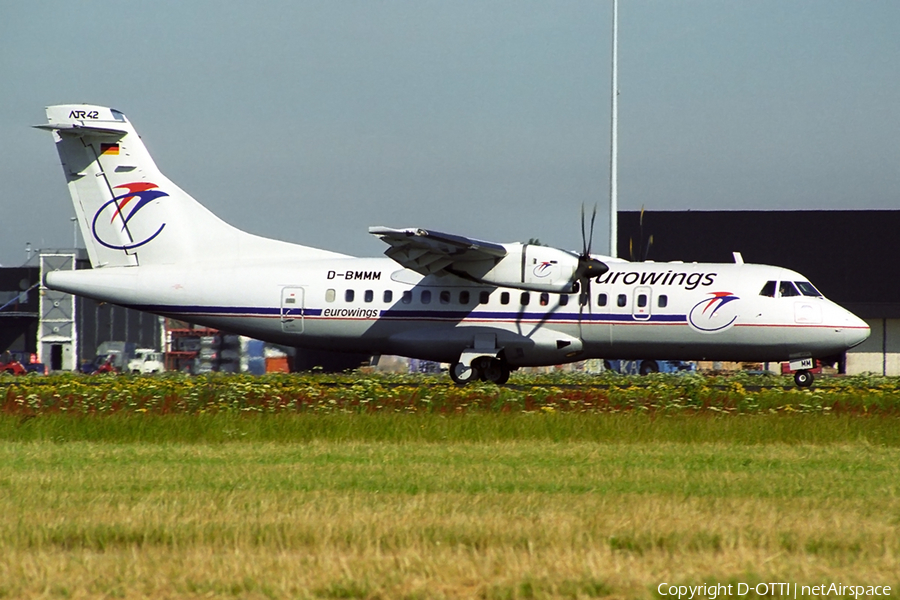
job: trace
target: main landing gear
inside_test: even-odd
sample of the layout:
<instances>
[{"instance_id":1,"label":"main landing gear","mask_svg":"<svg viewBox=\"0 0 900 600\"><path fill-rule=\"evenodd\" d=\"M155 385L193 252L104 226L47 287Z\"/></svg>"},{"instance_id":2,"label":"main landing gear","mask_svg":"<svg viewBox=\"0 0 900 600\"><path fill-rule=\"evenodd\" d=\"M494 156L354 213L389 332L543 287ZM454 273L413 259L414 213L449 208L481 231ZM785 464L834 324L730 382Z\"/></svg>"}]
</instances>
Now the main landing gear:
<instances>
[{"instance_id":1,"label":"main landing gear","mask_svg":"<svg viewBox=\"0 0 900 600\"><path fill-rule=\"evenodd\" d=\"M510 375L510 368L504 360L488 356L473 358L471 366L466 366L459 362L453 364L450 368L449 373L452 380L459 385L464 385L468 383L479 379L499 385L505 384L508 380Z\"/></svg>"}]
</instances>

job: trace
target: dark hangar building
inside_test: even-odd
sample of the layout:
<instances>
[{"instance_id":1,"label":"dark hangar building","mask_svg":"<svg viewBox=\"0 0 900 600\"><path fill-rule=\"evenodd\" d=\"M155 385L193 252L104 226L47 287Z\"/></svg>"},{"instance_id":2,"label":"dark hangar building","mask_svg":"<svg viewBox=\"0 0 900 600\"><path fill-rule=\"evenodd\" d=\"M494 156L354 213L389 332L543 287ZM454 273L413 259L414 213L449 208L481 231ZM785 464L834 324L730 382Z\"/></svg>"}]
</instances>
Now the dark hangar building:
<instances>
[{"instance_id":1,"label":"dark hangar building","mask_svg":"<svg viewBox=\"0 0 900 600\"><path fill-rule=\"evenodd\" d=\"M847 354L847 373L871 372L888 375L900 375L900 225L900 211L888 210L836 211L648 211L618 212L618 257L630 260L705 262L733 262L733 252L740 252L745 262L785 267L803 274L827 297L862 317L871 327L871 338Z\"/></svg>"}]
</instances>

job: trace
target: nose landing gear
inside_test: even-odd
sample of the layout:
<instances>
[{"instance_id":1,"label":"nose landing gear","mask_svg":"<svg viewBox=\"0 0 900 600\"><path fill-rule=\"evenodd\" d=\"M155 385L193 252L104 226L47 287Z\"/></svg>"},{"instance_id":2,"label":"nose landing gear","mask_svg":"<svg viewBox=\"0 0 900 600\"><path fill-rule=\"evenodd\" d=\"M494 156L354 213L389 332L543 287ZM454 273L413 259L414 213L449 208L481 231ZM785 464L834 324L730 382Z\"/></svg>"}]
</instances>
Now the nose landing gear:
<instances>
[{"instance_id":1,"label":"nose landing gear","mask_svg":"<svg viewBox=\"0 0 900 600\"><path fill-rule=\"evenodd\" d=\"M808 356L791 359L788 365L791 371L794 371L794 380L796 385L801 388L808 388L813 384L814 376L811 371L816 365L816 361L811 357Z\"/></svg>"},{"instance_id":2,"label":"nose landing gear","mask_svg":"<svg viewBox=\"0 0 900 600\"><path fill-rule=\"evenodd\" d=\"M794 380L796 385L801 388L808 388L813 384L814 380L814 375L809 371L805 369L801 369L794 373Z\"/></svg>"}]
</instances>

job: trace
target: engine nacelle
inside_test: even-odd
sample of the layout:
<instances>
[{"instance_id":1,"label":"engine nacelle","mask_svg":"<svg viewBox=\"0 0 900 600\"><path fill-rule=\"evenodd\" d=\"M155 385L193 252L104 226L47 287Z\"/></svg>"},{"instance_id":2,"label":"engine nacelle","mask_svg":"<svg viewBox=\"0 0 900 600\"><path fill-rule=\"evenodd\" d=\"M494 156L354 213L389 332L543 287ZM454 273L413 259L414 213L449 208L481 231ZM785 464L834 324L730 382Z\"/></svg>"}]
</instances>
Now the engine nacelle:
<instances>
[{"instance_id":1,"label":"engine nacelle","mask_svg":"<svg viewBox=\"0 0 900 600\"><path fill-rule=\"evenodd\" d=\"M579 265L579 257L574 253L556 248L529 244L514 243L502 245L508 250L506 256L495 261L456 262L453 266L452 272L488 284L532 291L559 293L571 293L575 292L576 275Z\"/></svg>"}]
</instances>

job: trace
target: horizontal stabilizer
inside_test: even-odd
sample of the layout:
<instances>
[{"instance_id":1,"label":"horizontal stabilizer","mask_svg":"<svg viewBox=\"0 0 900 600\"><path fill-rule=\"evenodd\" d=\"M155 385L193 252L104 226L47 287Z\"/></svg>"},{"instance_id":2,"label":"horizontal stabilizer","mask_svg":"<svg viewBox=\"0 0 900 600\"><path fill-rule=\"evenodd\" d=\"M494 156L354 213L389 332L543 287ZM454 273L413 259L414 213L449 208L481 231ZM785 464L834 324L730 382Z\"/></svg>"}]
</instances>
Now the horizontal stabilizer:
<instances>
[{"instance_id":1,"label":"horizontal stabilizer","mask_svg":"<svg viewBox=\"0 0 900 600\"><path fill-rule=\"evenodd\" d=\"M123 129L80 125L71 123L51 123L32 126L35 128L50 131L54 131L62 135L77 137L83 137L89 135L101 137L108 137L114 139L118 139L124 137L128 132Z\"/></svg>"}]
</instances>

